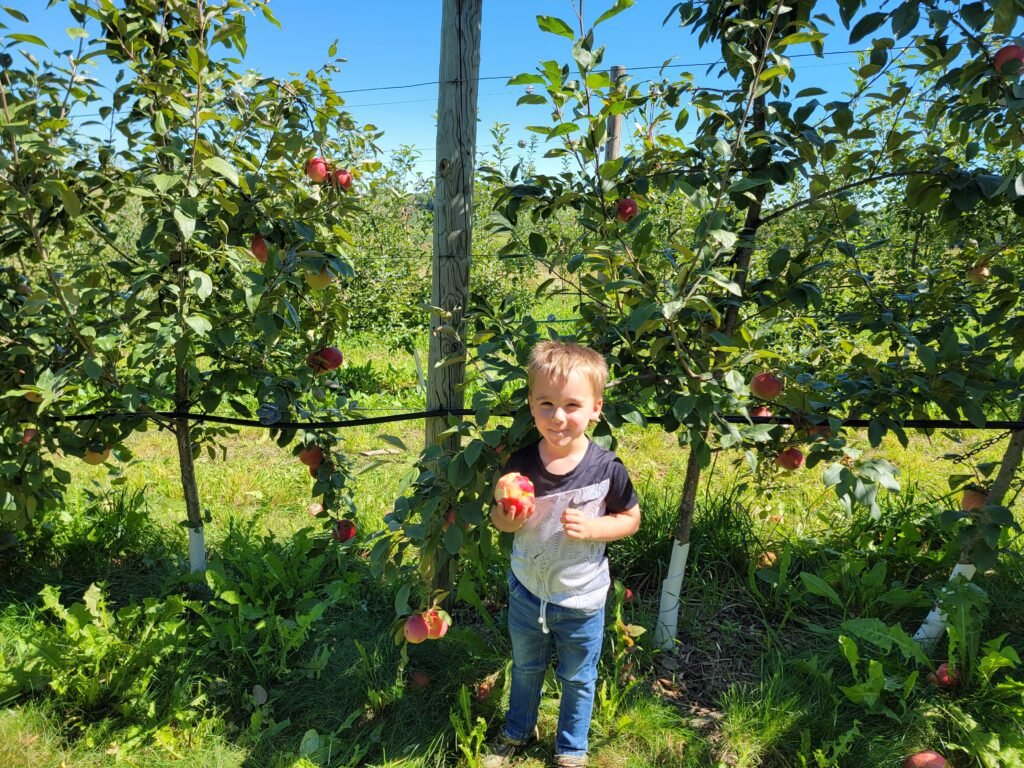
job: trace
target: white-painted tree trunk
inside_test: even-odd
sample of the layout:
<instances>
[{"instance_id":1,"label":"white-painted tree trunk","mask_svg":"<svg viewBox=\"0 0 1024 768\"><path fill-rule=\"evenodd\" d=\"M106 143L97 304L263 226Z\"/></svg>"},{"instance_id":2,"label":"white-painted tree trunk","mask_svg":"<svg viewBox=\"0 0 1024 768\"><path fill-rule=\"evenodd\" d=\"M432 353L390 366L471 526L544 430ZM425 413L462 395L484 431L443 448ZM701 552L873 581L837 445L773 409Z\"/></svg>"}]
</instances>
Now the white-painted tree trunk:
<instances>
[{"instance_id":1,"label":"white-painted tree trunk","mask_svg":"<svg viewBox=\"0 0 1024 768\"><path fill-rule=\"evenodd\" d=\"M913 637L926 651L931 650L944 635L947 622L946 615L941 610L937 603L931 610ZM973 564L968 563L957 563L948 579L953 582L959 575L970 582L977 569Z\"/></svg>"},{"instance_id":2,"label":"white-painted tree trunk","mask_svg":"<svg viewBox=\"0 0 1024 768\"><path fill-rule=\"evenodd\" d=\"M189 542L189 558L190 572L195 573L206 571L206 556L204 527L188 528Z\"/></svg>"},{"instance_id":3,"label":"white-painted tree trunk","mask_svg":"<svg viewBox=\"0 0 1024 768\"><path fill-rule=\"evenodd\" d=\"M672 650L677 636L683 582L690 544L674 540L668 573L662 584L658 618L655 630L655 642L662 651Z\"/></svg>"}]
</instances>

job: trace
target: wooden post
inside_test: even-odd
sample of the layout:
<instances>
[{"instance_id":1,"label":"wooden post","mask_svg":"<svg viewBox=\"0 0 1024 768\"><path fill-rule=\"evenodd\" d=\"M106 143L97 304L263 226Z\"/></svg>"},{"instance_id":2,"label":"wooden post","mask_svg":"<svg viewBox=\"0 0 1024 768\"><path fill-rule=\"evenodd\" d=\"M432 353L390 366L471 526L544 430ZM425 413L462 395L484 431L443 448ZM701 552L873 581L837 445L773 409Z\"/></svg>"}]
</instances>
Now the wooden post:
<instances>
[{"instance_id":1,"label":"wooden post","mask_svg":"<svg viewBox=\"0 0 1024 768\"><path fill-rule=\"evenodd\" d=\"M437 308L431 316L426 401L427 409L461 409L464 404L466 338L465 313L468 302L472 239L473 193L482 7L482 0L443 0L436 150L437 157L432 268L432 306ZM452 589L455 560L446 558L444 554L422 553L434 559L426 573L436 589ZM427 419L425 440L427 448L438 443L438 435L448 427L446 416ZM458 435L445 437L441 444L447 454L455 453L461 447ZM445 516L448 510L440 509L439 514Z\"/></svg>"},{"instance_id":2,"label":"wooden post","mask_svg":"<svg viewBox=\"0 0 1024 768\"><path fill-rule=\"evenodd\" d=\"M609 116L607 124L607 136L605 150L605 161L616 159L621 156L621 137L623 121L623 117L621 113ZM618 88L620 82L626 73L626 67L619 65L615 65L610 70L610 75L614 89Z\"/></svg>"}]
</instances>

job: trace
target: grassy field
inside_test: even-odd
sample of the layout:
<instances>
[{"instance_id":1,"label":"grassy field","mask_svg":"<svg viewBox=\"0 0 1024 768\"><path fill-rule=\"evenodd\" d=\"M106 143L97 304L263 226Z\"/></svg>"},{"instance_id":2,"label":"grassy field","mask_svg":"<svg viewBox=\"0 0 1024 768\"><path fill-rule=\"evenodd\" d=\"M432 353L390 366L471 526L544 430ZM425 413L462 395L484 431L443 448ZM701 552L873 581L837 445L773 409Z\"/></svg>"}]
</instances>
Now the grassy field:
<instances>
[{"instance_id":1,"label":"grassy field","mask_svg":"<svg viewBox=\"0 0 1024 768\"><path fill-rule=\"evenodd\" d=\"M204 455L196 464L214 570L250 613L219 602L147 631L171 638L151 662L158 673L141 696L90 706L82 687L88 679L113 680L119 665L141 664L113 617L88 642L65 635L50 650L79 673L30 695L9 696L0 713L0 765L12 768L75 766L472 766L481 741L500 724L508 650L501 594L489 595L487 620L461 604L446 640L412 647L405 665L392 639L393 595L371 577L359 545L392 507L398 480L416 456L394 455L392 463L357 476L355 489L361 532L354 546L324 547L324 533L309 531L307 469L257 430L242 430L214 460ZM949 692L904 679L913 666L896 651L861 643L859 668L843 656L837 639L849 619L872 617L913 632L956 556L933 545L937 513L955 505L945 482L955 466L943 457L958 446L945 436L915 435L906 449L890 438L875 452L898 465L903 492L886 497L881 520L847 519L815 470L792 473L770 491L747 489L735 456L721 454L701 489L677 649L657 654L645 636L631 649L621 634L609 631L592 736L595 766L896 766L907 753L927 746L956 753L955 765L993 766L1024 752L1021 691L978 664L971 684ZM60 625L37 596L45 584L57 584L64 606L83 598L90 583L103 582L112 606L182 593L185 542L183 505L171 438L155 431L131 439L132 461L109 471L68 460L76 481L67 508L50 519L50 541L0 591L0 652L7 669L15 669L41 626ZM663 431L630 426L619 433L619 451L640 492L644 523L638 536L610 548L614 574L638 594L636 602L616 603L627 623L651 628L670 547L686 453ZM976 578L986 597L976 604L975 661L985 656L985 645L1005 635L998 648L1024 648L1024 573L1019 560L1006 556L997 569ZM412 358L387 354L368 341L346 350L348 367L369 366L393 385L365 398L366 409L422 408ZM423 442L421 421L345 430L345 446L353 456L387 447L379 434L395 434L414 450ZM542 706L542 743L522 764L531 768L545 765L558 711L553 677ZM876 703L842 694L841 687L867 686L867 658L877 659L889 678ZM316 600L326 608L303 632L296 618ZM979 460L998 458L1004 443L996 443ZM800 573L816 575L827 588L816 587ZM206 628L214 639L193 641Z\"/></svg>"}]
</instances>

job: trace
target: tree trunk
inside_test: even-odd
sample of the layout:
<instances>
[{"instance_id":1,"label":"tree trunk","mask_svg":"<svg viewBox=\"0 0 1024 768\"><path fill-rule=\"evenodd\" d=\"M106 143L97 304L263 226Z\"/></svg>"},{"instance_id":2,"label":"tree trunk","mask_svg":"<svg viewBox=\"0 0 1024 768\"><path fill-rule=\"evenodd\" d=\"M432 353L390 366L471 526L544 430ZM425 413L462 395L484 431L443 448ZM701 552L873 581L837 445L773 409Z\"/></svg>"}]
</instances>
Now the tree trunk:
<instances>
[{"instance_id":1,"label":"tree trunk","mask_svg":"<svg viewBox=\"0 0 1024 768\"><path fill-rule=\"evenodd\" d=\"M671 650L677 637L682 588L690 544L690 534L700 480L701 470L696 450L690 447L671 558L668 573L662 584L658 622L655 631L655 641L661 650ZM730 262L734 271L733 278L742 293L745 289L755 237L760 226L764 192L759 190L756 202L752 202L747 210L739 246ZM740 320L738 304L730 304L725 313L723 332L730 336L737 330ZM762 132L765 128L765 101L763 95L754 101L753 121L755 130ZM710 432L706 429L701 439L707 440Z\"/></svg>"},{"instance_id":2,"label":"tree trunk","mask_svg":"<svg viewBox=\"0 0 1024 768\"><path fill-rule=\"evenodd\" d=\"M176 438L182 486L187 515L189 539L189 558L191 573L206 572L206 562L204 528L196 479L191 442L189 418L176 418L174 430ZM176 386L175 409L178 413L186 413L190 406L189 397L188 372L184 365L178 364L176 371Z\"/></svg>"}]
</instances>

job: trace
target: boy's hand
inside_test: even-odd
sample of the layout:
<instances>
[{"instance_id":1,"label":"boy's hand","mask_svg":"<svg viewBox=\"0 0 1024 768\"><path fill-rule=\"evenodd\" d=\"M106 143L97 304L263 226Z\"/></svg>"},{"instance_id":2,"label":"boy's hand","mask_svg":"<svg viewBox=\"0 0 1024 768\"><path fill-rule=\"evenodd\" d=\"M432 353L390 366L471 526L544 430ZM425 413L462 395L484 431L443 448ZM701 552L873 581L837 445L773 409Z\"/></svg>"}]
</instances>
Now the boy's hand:
<instances>
[{"instance_id":1,"label":"boy's hand","mask_svg":"<svg viewBox=\"0 0 1024 768\"><path fill-rule=\"evenodd\" d=\"M585 516L580 510L569 507L563 513L560 519L566 536L572 539L581 540L590 540L593 534L592 529L592 524L593 520Z\"/></svg>"},{"instance_id":2,"label":"boy's hand","mask_svg":"<svg viewBox=\"0 0 1024 768\"><path fill-rule=\"evenodd\" d=\"M524 523L526 518L525 516L516 516L505 511L505 507L502 504L496 503L492 505L491 514L491 519L496 528L504 532L514 532L520 529Z\"/></svg>"}]
</instances>

